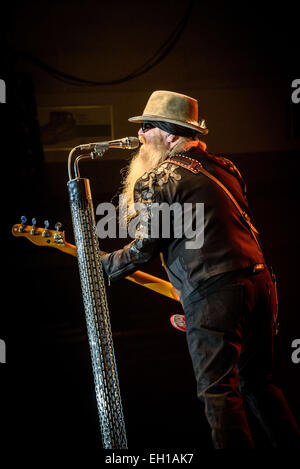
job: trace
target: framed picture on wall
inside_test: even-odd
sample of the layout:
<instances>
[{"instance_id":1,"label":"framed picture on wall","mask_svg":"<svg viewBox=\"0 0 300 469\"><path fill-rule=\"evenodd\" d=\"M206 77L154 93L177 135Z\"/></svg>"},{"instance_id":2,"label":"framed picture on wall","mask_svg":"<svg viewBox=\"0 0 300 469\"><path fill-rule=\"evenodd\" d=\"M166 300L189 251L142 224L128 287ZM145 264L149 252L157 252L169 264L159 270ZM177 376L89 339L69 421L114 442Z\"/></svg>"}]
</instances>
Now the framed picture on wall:
<instances>
[{"instance_id":1,"label":"framed picture on wall","mask_svg":"<svg viewBox=\"0 0 300 469\"><path fill-rule=\"evenodd\" d=\"M38 118L40 129L40 136L46 160L52 160L61 159L57 156L53 156L53 152L68 152L77 145L114 139L113 116L113 112L112 105L80 105L76 106L44 106L38 107ZM46 155L51 152L52 156Z\"/></svg>"}]
</instances>

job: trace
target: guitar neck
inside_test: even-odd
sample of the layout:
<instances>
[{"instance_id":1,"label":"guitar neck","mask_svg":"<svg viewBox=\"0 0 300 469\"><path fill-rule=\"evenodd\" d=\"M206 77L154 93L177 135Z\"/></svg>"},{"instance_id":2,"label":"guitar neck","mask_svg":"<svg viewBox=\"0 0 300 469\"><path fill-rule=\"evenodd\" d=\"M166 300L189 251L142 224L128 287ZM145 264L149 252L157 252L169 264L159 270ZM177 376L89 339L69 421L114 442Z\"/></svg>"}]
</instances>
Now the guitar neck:
<instances>
[{"instance_id":1,"label":"guitar neck","mask_svg":"<svg viewBox=\"0 0 300 469\"><path fill-rule=\"evenodd\" d=\"M21 224L17 224L12 227L12 234L16 237L26 237L29 241L38 246L51 247L57 249L74 257L77 257L77 251L76 246L66 242L64 232L61 231L47 230L41 228L19 225ZM174 300L179 301L179 297L170 282L151 275L141 271L137 271L132 274L125 277L128 280L140 285Z\"/></svg>"},{"instance_id":2,"label":"guitar neck","mask_svg":"<svg viewBox=\"0 0 300 469\"><path fill-rule=\"evenodd\" d=\"M159 278L149 274L142 271L137 270L132 274L125 277L128 280L145 287L170 298L174 300L179 301L178 295L172 286L170 282ZM75 245L68 244L67 249L63 250L65 252L77 258L77 253Z\"/></svg>"}]
</instances>

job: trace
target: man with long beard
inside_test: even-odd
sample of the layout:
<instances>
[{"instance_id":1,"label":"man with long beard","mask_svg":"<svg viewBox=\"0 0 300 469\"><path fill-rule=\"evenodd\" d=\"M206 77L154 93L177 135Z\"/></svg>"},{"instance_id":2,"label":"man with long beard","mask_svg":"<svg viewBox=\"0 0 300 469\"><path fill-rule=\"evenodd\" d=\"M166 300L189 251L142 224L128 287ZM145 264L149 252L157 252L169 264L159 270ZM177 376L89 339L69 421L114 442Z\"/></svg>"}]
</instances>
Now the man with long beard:
<instances>
[{"instance_id":1,"label":"man with long beard","mask_svg":"<svg viewBox=\"0 0 300 469\"><path fill-rule=\"evenodd\" d=\"M138 134L142 145L132 161L123 185L123 195L127 197L128 207L135 203L142 204L145 209L141 221L137 223L133 241L117 251L102 256L104 270L111 280L116 280L132 273L160 252L170 280L178 294L184 310L186 321L186 338L193 365L197 386L197 395L205 404L205 413L211 429L214 448L254 448L254 441L249 427L244 408L245 401L257 417L274 448L293 446L300 442L300 432L289 409L281 390L273 384L272 373L273 334L277 319L275 285L267 266L258 239L258 233L252 222L246 195L246 188L243 178L233 163L227 159L209 154L201 137L208 132L204 120L198 122L198 102L193 98L177 93L166 91L155 91L150 97L142 115L128 120L142 124ZM202 246L187 244L188 237L183 228L181 237L174 236L178 222L173 219L169 238L152 236L152 207L156 204L166 204L170 206L175 203L204 204L204 241ZM138 217L138 211L134 211L131 217Z\"/></svg>"}]
</instances>

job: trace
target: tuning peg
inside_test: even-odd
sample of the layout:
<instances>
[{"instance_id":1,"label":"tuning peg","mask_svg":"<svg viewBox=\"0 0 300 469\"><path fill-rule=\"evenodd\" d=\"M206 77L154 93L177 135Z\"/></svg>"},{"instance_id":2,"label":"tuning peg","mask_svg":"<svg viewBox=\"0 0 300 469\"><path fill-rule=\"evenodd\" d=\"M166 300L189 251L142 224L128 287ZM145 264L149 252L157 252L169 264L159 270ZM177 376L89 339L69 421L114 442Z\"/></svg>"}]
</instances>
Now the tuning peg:
<instances>
[{"instance_id":1,"label":"tuning peg","mask_svg":"<svg viewBox=\"0 0 300 469\"><path fill-rule=\"evenodd\" d=\"M36 219L34 218L32 218L32 225L31 234L33 235L37 234L37 231L35 230L36 226Z\"/></svg>"},{"instance_id":2,"label":"tuning peg","mask_svg":"<svg viewBox=\"0 0 300 469\"><path fill-rule=\"evenodd\" d=\"M19 232L23 232L25 231L24 226L26 224L27 220L26 216L22 215L24 216L21 216L21 224L19 228Z\"/></svg>"},{"instance_id":3,"label":"tuning peg","mask_svg":"<svg viewBox=\"0 0 300 469\"><path fill-rule=\"evenodd\" d=\"M49 221L47 220L45 220L44 223L44 231L42 232L42 236L45 237L50 237L50 233L48 229L50 225Z\"/></svg>"},{"instance_id":4,"label":"tuning peg","mask_svg":"<svg viewBox=\"0 0 300 469\"><path fill-rule=\"evenodd\" d=\"M55 228L57 232L59 231L62 226L62 223L61 222L57 222L55 225Z\"/></svg>"},{"instance_id":5,"label":"tuning peg","mask_svg":"<svg viewBox=\"0 0 300 469\"><path fill-rule=\"evenodd\" d=\"M64 235L59 234L59 232L62 226L62 223L58 222L55 225L56 232L54 236L54 242L59 243L63 243L64 241Z\"/></svg>"}]
</instances>

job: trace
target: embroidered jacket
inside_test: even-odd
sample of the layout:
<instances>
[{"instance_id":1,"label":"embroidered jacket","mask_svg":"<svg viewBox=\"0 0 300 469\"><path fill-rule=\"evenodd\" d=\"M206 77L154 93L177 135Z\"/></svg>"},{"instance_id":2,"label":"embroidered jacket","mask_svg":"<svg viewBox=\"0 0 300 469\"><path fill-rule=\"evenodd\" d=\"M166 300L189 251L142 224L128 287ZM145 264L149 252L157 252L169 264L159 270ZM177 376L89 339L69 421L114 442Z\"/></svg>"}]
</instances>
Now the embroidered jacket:
<instances>
[{"instance_id":1,"label":"embroidered jacket","mask_svg":"<svg viewBox=\"0 0 300 469\"><path fill-rule=\"evenodd\" d=\"M122 249L103 255L102 260L104 269L111 280L116 280L132 273L158 253L163 254L164 264L171 283L183 301L207 279L215 275L249 266L258 263L264 263L263 254L231 201L220 187L200 172L191 169L198 161L230 191L244 211L250 216L245 183L237 168L230 160L212 155L198 148L177 154L178 162L164 162L157 167L144 174L136 183L134 191L134 202L142 204L143 210L136 225L135 238ZM169 212L170 230L164 228L164 210L159 210L159 217L154 209L172 207ZM194 165L179 165L180 157L182 161L197 160Z\"/></svg>"}]
</instances>

